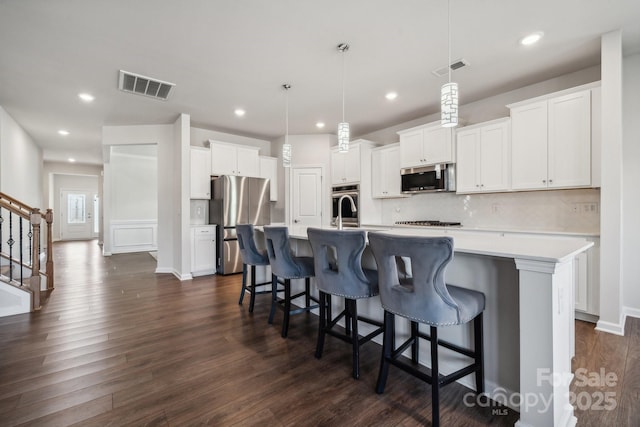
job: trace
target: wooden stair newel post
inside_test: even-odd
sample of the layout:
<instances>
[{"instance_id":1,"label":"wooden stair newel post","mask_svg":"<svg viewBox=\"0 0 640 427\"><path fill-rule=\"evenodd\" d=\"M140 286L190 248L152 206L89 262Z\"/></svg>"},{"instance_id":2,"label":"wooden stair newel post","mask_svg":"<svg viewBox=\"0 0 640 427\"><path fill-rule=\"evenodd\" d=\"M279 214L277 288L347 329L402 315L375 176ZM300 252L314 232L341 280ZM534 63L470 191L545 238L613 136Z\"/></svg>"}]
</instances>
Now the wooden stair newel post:
<instances>
[{"instance_id":1,"label":"wooden stair newel post","mask_svg":"<svg viewBox=\"0 0 640 427\"><path fill-rule=\"evenodd\" d=\"M40 248L40 231L41 215L39 209L34 208L30 216L30 220L33 232L33 246L32 269L30 281L30 288L33 294L32 305L32 310L38 310L41 308L40 303L40 260L39 256Z\"/></svg>"},{"instance_id":2,"label":"wooden stair newel post","mask_svg":"<svg viewBox=\"0 0 640 427\"><path fill-rule=\"evenodd\" d=\"M54 268L52 252L52 231L53 213L52 209L47 209L45 216L45 220L47 224L47 251L46 266L47 286L47 290L54 290Z\"/></svg>"}]
</instances>

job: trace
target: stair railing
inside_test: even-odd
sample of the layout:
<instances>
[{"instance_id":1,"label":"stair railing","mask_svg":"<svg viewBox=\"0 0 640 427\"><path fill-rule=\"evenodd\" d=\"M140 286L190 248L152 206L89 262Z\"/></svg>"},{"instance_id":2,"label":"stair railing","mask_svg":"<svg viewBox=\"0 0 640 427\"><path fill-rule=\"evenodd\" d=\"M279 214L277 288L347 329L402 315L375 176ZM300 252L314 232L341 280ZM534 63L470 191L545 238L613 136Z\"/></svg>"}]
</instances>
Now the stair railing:
<instances>
[{"instance_id":1,"label":"stair railing","mask_svg":"<svg viewBox=\"0 0 640 427\"><path fill-rule=\"evenodd\" d=\"M3 281L12 285L28 291L32 294L32 311L40 309L41 276L46 276L47 290L52 290L54 286L54 272L52 248L52 233L53 211L49 208L43 216L38 208L33 208L5 194L0 192L0 271ZM45 272L40 271L41 241L41 224L43 220L47 223ZM27 282L25 275L25 270L31 270Z\"/></svg>"}]
</instances>

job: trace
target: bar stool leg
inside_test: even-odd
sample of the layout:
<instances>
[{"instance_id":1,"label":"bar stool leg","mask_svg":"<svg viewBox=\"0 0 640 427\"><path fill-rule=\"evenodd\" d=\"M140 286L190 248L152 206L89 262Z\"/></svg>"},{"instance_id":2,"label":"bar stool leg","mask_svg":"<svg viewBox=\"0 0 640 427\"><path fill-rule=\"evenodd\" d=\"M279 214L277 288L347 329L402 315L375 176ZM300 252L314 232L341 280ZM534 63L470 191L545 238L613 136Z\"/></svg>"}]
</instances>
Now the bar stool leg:
<instances>
[{"instance_id":1,"label":"bar stool leg","mask_svg":"<svg viewBox=\"0 0 640 427\"><path fill-rule=\"evenodd\" d=\"M250 273L251 283L250 287L251 291L249 310L250 313L253 312L255 300L256 290L256 266L251 264L250 269Z\"/></svg>"},{"instance_id":2,"label":"bar stool leg","mask_svg":"<svg viewBox=\"0 0 640 427\"><path fill-rule=\"evenodd\" d=\"M247 265L243 263L242 274L242 286L238 304L242 305L243 300L246 288L247 270Z\"/></svg>"},{"instance_id":3,"label":"bar stool leg","mask_svg":"<svg viewBox=\"0 0 640 427\"><path fill-rule=\"evenodd\" d=\"M345 318L344 316L345 328L345 332L347 336L351 336L351 318L348 301L346 298L344 301Z\"/></svg>"},{"instance_id":4,"label":"bar stool leg","mask_svg":"<svg viewBox=\"0 0 640 427\"><path fill-rule=\"evenodd\" d=\"M439 427L439 390L440 386L439 381L438 351L437 327L430 327L431 339L430 341L431 345L431 378L432 400L432 427Z\"/></svg>"},{"instance_id":5,"label":"bar stool leg","mask_svg":"<svg viewBox=\"0 0 640 427\"><path fill-rule=\"evenodd\" d=\"M271 285L272 289L272 300L269 318L268 319L268 323L271 324L273 323L273 319L275 314L277 302L277 287L278 283L277 276L273 274L272 275L272 281Z\"/></svg>"},{"instance_id":6,"label":"bar stool leg","mask_svg":"<svg viewBox=\"0 0 640 427\"><path fill-rule=\"evenodd\" d=\"M311 298L310 289L310 278L308 277L306 278L305 279L305 305L308 309L309 306L310 308L311 302L310 296Z\"/></svg>"},{"instance_id":7,"label":"bar stool leg","mask_svg":"<svg viewBox=\"0 0 640 427\"><path fill-rule=\"evenodd\" d=\"M417 364L419 360L419 325L416 321L411 321L411 336L413 340L412 345L412 362Z\"/></svg>"},{"instance_id":8,"label":"bar stool leg","mask_svg":"<svg viewBox=\"0 0 640 427\"><path fill-rule=\"evenodd\" d=\"M325 336L325 331L328 323L327 318L327 313L328 295L320 290L319 295L320 304L319 302L319 323L317 343L315 357L319 359L322 356Z\"/></svg>"},{"instance_id":9,"label":"bar stool leg","mask_svg":"<svg viewBox=\"0 0 640 427\"><path fill-rule=\"evenodd\" d=\"M476 369L476 390L478 394L484 393L484 364L483 341L483 313L481 312L474 320L474 346Z\"/></svg>"},{"instance_id":10,"label":"bar stool leg","mask_svg":"<svg viewBox=\"0 0 640 427\"><path fill-rule=\"evenodd\" d=\"M284 290L285 294L284 301L284 315L282 327L281 337L286 338L288 334L288 330L290 314L291 306L291 292L290 279L285 279L284 284Z\"/></svg>"},{"instance_id":11,"label":"bar stool leg","mask_svg":"<svg viewBox=\"0 0 640 427\"><path fill-rule=\"evenodd\" d=\"M353 351L352 358L353 370L352 375L354 379L359 379L359 343L357 311L357 304L356 300L352 299L346 299L345 301L348 305L348 310L350 314L352 325L352 338L351 336Z\"/></svg>"},{"instance_id":12,"label":"bar stool leg","mask_svg":"<svg viewBox=\"0 0 640 427\"><path fill-rule=\"evenodd\" d=\"M389 361L394 350L395 325L394 314L386 311L384 313L384 322L383 345L381 361L379 373L376 388L376 392L379 394L383 394L388 374L389 366Z\"/></svg>"}]
</instances>

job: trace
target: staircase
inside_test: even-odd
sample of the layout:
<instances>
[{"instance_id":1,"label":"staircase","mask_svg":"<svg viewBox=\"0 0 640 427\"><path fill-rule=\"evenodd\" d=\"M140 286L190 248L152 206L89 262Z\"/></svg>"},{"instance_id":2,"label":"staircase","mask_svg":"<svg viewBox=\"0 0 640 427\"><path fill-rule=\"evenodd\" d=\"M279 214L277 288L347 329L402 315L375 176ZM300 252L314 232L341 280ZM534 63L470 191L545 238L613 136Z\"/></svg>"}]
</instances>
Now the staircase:
<instances>
[{"instance_id":1,"label":"staircase","mask_svg":"<svg viewBox=\"0 0 640 427\"><path fill-rule=\"evenodd\" d=\"M52 255L52 231L53 211L49 208L43 216L38 208L33 208L5 194L0 191L0 317L39 310L41 306L40 299L41 291L49 291L54 289L54 269ZM42 244L41 225L44 221L47 225L45 251Z\"/></svg>"}]
</instances>

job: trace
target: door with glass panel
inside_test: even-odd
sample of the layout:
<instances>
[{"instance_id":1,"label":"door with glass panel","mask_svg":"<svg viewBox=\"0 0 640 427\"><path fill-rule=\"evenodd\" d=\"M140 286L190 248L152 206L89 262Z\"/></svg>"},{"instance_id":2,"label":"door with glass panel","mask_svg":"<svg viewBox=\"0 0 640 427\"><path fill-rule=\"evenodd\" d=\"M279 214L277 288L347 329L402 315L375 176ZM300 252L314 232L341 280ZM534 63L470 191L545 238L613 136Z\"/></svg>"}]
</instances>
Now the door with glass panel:
<instances>
[{"instance_id":1,"label":"door with glass panel","mask_svg":"<svg viewBox=\"0 0 640 427\"><path fill-rule=\"evenodd\" d=\"M61 240L70 240L91 239L97 236L96 230L98 225L95 220L94 222L96 209L98 202L97 196L92 191L78 190L62 190L60 208L61 208L60 235Z\"/></svg>"}]
</instances>

